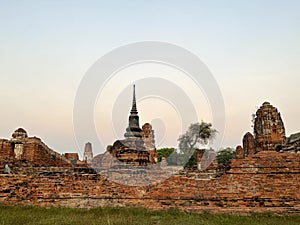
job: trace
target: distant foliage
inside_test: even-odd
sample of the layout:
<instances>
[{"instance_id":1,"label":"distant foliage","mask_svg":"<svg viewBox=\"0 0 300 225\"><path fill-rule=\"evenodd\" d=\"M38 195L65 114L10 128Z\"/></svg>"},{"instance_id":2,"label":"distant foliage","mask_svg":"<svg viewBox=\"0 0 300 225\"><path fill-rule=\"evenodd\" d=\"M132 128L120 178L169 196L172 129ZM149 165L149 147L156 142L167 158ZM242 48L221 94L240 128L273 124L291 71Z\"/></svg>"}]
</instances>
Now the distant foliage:
<instances>
[{"instance_id":1,"label":"distant foliage","mask_svg":"<svg viewBox=\"0 0 300 225\"><path fill-rule=\"evenodd\" d=\"M208 142L214 138L217 131L212 128L212 124L208 123L202 121L201 123L195 123L190 125L187 131L178 138L179 145L179 149L177 150L173 148L164 148L158 150L158 162L162 162L161 161L164 156L167 160L168 165L178 165L180 166L185 165L185 167L190 168L194 167L196 164L196 159L195 150L204 145L208 144Z\"/></svg>"},{"instance_id":2,"label":"distant foliage","mask_svg":"<svg viewBox=\"0 0 300 225\"><path fill-rule=\"evenodd\" d=\"M197 123L191 124L185 134L181 135L178 140L179 142L179 149L181 153L191 153L197 148L199 148L204 145L208 144L208 142L214 138L217 132L216 130L212 128L212 124L211 123L207 123L202 121L201 123Z\"/></svg>"},{"instance_id":3,"label":"distant foliage","mask_svg":"<svg viewBox=\"0 0 300 225\"><path fill-rule=\"evenodd\" d=\"M187 169L194 169L196 167L197 169L197 163L196 154L196 150L191 157L190 157L188 161L185 165L184 168Z\"/></svg>"},{"instance_id":4,"label":"distant foliage","mask_svg":"<svg viewBox=\"0 0 300 225\"><path fill-rule=\"evenodd\" d=\"M180 136L178 140L179 142L179 150L181 163L185 164L185 167L191 168L195 166L196 162L195 150L200 148L209 143L209 141L213 140L217 132L216 130L212 128L212 124L211 123L207 123L202 121L201 123L194 123L190 125L188 129L184 134Z\"/></svg>"},{"instance_id":5,"label":"distant foliage","mask_svg":"<svg viewBox=\"0 0 300 225\"><path fill-rule=\"evenodd\" d=\"M228 147L224 149L223 149L219 151L218 150L217 156L217 160L219 164L226 166L228 166L233 158L235 158L235 150L232 148Z\"/></svg>"},{"instance_id":6,"label":"distant foliage","mask_svg":"<svg viewBox=\"0 0 300 225\"><path fill-rule=\"evenodd\" d=\"M176 150L173 148L164 148L157 150L158 156L158 162L162 162L161 161L163 157L167 158Z\"/></svg>"}]
</instances>

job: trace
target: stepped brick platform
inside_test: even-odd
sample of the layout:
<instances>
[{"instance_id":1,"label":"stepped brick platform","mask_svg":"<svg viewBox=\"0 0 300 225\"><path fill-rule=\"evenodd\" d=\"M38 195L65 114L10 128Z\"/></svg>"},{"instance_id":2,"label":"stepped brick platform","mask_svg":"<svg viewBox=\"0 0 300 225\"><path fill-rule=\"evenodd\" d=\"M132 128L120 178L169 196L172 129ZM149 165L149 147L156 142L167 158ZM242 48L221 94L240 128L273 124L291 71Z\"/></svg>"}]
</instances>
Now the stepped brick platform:
<instances>
[{"instance_id":1,"label":"stepped brick platform","mask_svg":"<svg viewBox=\"0 0 300 225\"><path fill-rule=\"evenodd\" d=\"M300 154L280 153L273 151L261 151L254 156L233 160L229 172L220 177L209 180L198 180L180 176L173 176L162 182L146 186L129 186L116 183L99 174L94 174L87 169L73 168L61 168L57 167L24 169L18 168L18 174L0 174L0 202L7 204L30 204L42 206L96 207L101 206L140 206L151 209L159 209L178 208L185 211L206 212L246 213L255 212L300 213Z\"/></svg>"}]
</instances>

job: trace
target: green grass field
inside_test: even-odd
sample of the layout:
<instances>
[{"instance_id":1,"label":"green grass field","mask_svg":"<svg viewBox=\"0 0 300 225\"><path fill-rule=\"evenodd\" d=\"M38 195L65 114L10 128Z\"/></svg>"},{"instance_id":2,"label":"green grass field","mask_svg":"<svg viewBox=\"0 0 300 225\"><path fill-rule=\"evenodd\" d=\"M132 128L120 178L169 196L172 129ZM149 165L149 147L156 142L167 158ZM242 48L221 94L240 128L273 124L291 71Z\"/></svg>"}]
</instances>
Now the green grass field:
<instances>
[{"instance_id":1,"label":"green grass field","mask_svg":"<svg viewBox=\"0 0 300 225\"><path fill-rule=\"evenodd\" d=\"M219 214L215 215L206 213L202 214L186 213L175 210L163 211L152 211L140 208L106 208L84 209L58 208L44 208L24 206L10 206L0 205L0 225L42 225L40 224L47 225L77 225L81 224L86 225L128 225L152 225L156 224L161 225L191 225L195 224L212 225L266 225L300 225L300 216L277 216L270 214L254 214L250 216L229 215Z\"/></svg>"}]
</instances>

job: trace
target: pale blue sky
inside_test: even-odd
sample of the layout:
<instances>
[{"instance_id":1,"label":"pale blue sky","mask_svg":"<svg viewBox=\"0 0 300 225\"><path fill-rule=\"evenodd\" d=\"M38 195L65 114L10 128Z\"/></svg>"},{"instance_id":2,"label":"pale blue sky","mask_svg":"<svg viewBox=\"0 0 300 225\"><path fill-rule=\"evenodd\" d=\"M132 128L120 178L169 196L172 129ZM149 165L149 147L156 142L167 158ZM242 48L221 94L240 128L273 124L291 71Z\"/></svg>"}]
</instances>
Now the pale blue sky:
<instances>
[{"instance_id":1,"label":"pale blue sky","mask_svg":"<svg viewBox=\"0 0 300 225\"><path fill-rule=\"evenodd\" d=\"M288 134L299 131L300 97L299 85L300 81L300 1L285 0L260 0L248 1L244 0L180 1L63 1L6 1L0 0L0 84L1 120L0 137L9 138L14 129L21 126L28 130L29 135L38 135L51 147L61 152L77 151L73 133L72 118L73 103L77 88L87 69L100 57L112 49L129 43L148 40L163 41L175 44L185 48L196 54L209 68L218 82L224 97L226 109L226 133L223 146L234 146L241 142L243 133L251 129L251 115L266 99L278 107L282 114Z\"/></svg>"}]
</instances>

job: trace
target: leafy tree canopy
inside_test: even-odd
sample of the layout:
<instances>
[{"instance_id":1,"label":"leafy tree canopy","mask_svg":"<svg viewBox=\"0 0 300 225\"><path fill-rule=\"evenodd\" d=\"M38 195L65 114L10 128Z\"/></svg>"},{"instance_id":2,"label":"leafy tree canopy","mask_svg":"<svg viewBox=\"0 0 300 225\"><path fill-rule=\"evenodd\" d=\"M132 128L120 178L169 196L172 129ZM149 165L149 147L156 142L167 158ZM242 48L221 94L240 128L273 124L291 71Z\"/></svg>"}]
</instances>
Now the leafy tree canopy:
<instances>
[{"instance_id":1,"label":"leafy tree canopy","mask_svg":"<svg viewBox=\"0 0 300 225\"><path fill-rule=\"evenodd\" d=\"M214 138L217 132L216 130L212 128L212 124L211 123L207 123L202 121L201 123L195 123L191 124L185 134L181 135L178 140L179 142L179 149L181 153L192 153L196 148L200 148L202 146L208 144L208 142Z\"/></svg>"},{"instance_id":2,"label":"leafy tree canopy","mask_svg":"<svg viewBox=\"0 0 300 225\"><path fill-rule=\"evenodd\" d=\"M224 149L223 149L219 151L218 151L217 155L217 159L219 164L228 165L229 165L232 159L235 158L235 150L232 148L228 147Z\"/></svg>"},{"instance_id":3,"label":"leafy tree canopy","mask_svg":"<svg viewBox=\"0 0 300 225\"><path fill-rule=\"evenodd\" d=\"M163 157L167 158L176 150L173 148L164 148L157 150L158 156L158 162L162 162L161 161Z\"/></svg>"},{"instance_id":4,"label":"leafy tree canopy","mask_svg":"<svg viewBox=\"0 0 300 225\"><path fill-rule=\"evenodd\" d=\"M216 130L212 128L212 124L211 123L207 123L202 121L201 123L195 123L191 124L185 134L181 135L178 140L179 142L179 153L181 153L183 158L181 161L185 162L184 164L188 162L190 158L191 157L192 157L195 150L195 149L199 149L205 145L209 143L208 142L214 138L217 132Z\"/></svg>"},{"instance_id":5,"label":"leafy tree canopy","mask_svg":"<svg viewBox=\"0 0 300 225\"><path fill-rule=\"evenodd\" d=\"M165 149L158 154L164 155L162 154L171 153L167 155L169 156L165 156L169 165L184 165L188 167L191 167L196 164L196 158L194 154L195 150L199 149L205 145L214 138L217 132L216 130L212 128L212 123L207 123L202 121L201 123L194 123L190 125L187 131L178 138L179 146L179 150L173 150L172 152L166 149Z\"/></svg>"}]
</instances>

